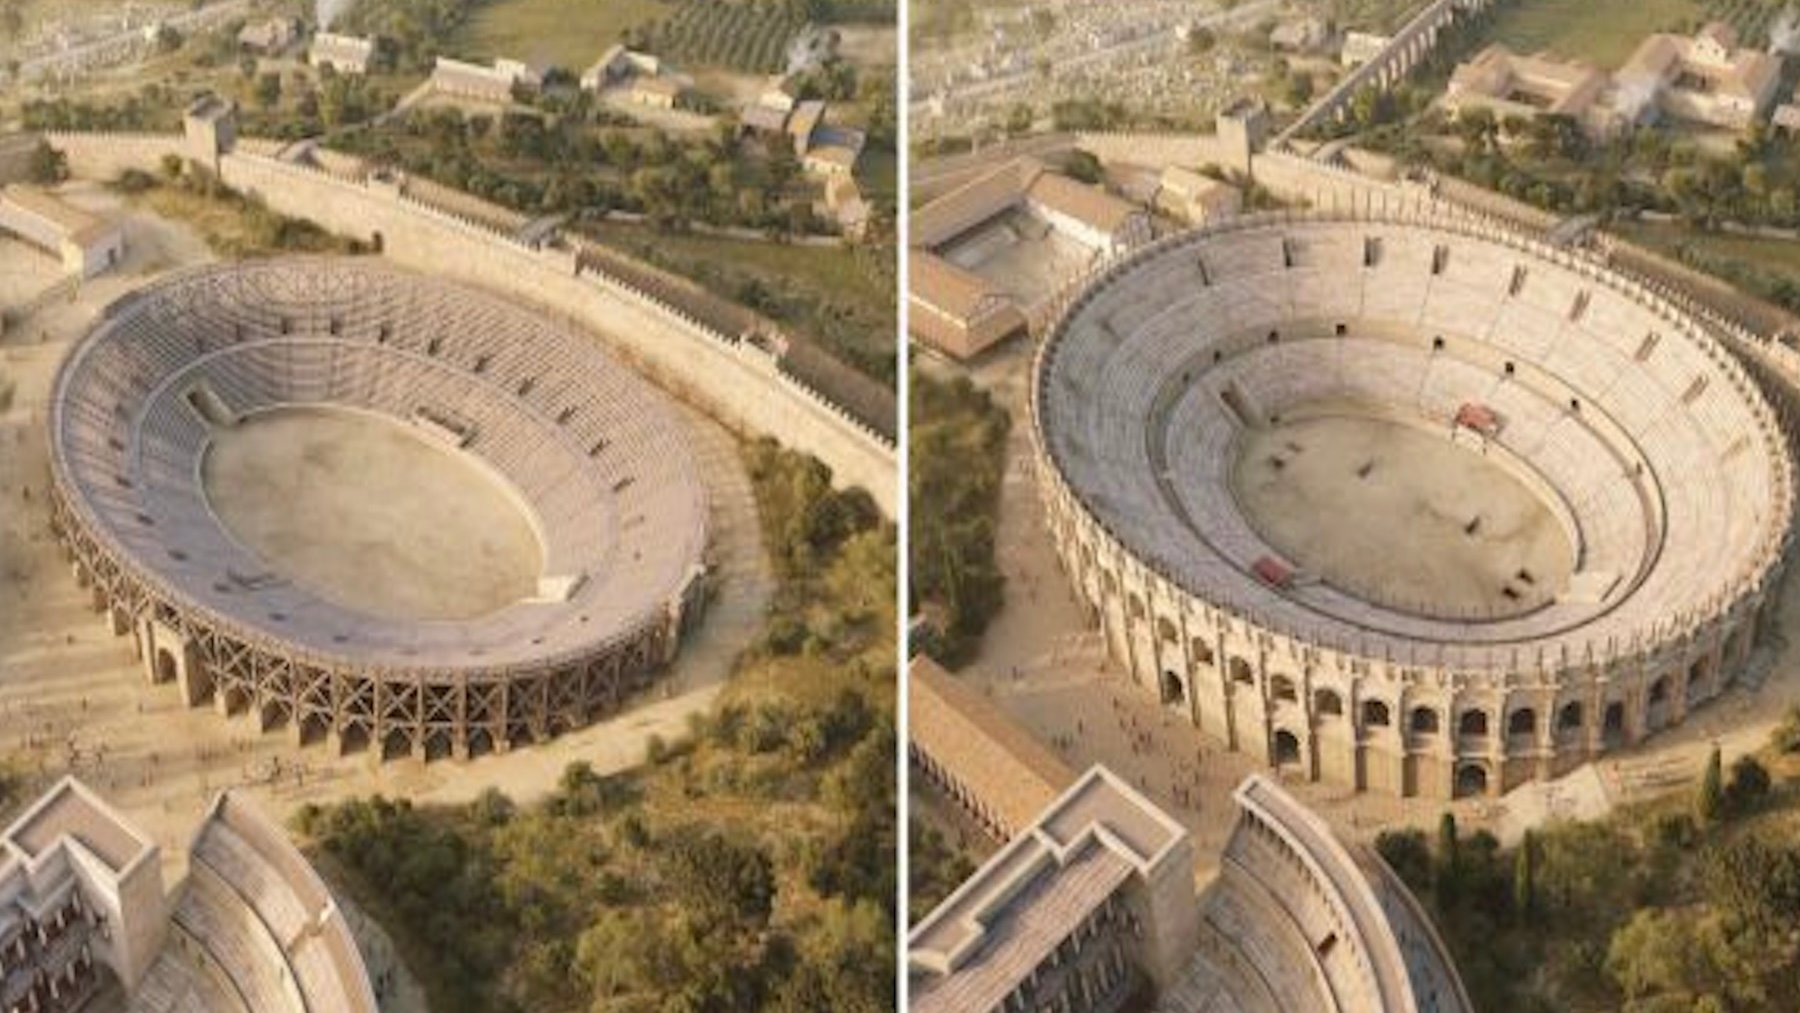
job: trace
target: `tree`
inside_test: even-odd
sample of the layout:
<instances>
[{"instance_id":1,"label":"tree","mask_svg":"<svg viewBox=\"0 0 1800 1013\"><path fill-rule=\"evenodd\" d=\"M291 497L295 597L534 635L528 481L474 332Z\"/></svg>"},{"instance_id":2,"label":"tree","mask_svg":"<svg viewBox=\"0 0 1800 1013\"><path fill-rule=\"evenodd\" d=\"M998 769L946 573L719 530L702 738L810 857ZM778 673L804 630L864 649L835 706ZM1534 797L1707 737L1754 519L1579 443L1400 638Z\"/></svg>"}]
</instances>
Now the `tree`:
<instances>
[{"instance_id":1,"label":"tree","mask_svg":"<svg viewBox=\"0 0 1800 1013\"><path fill-rule=\"evenodd\" d=\"M1714 744L1709 754L1695 801L1697 818L1704 824L1716 823L1724 814L1722 759L1720 748Z\"/></svg>"},{"instance_id":2,"label":"tree","mask_svg":"<svg viewBox=\"0 0 1800 1013\"><path fill-rule=\"evenodd\" d=\"M266 109L272 108L279 103L282 92L281 80L279 73L262 73L257 79L254 94L257 104Z\"/></svg>"},{"instance_id":3,"label":"tree","mask_svg":"<svg viewBox=\"0 0 1800 1013\"><path fill-rule=\"evenodd\" d=\"M1430 848L1424 831L1416 828L1408 828L1403 830L1384 830L1376 838L1375 847L1382 858L1414 892L1422 893L1432 885L1432 858Z\"/></svg>"},{"instance_id":4,"label":"tree","mask_svg":"<svg viewBox=\"0 0 1800 1013\"><path fill-rule=\"evenodd\" d=\"M39 185L52 185L68 178L67 158L64 153L54 148L47 142L40 140L31 153L27 169L28 179Z\"/></svg>"},{"instance_id":5,"label":"tree","mask_svg":"<svg viewBox=\"0 0 1800 1013\"><path fill-rule=\"evenodd\" d=\"M1754 756L1744 755L1734 761L1725 794L1727 809L1733 814L1743 814L1756 808L1767 798L1771 788L1771 779L1768 771Z\"/></svg>"},{"instance_id":6,"label":"tree","mask_svg":"<svg viewBox=\"0 0 1800 1013\"><path fill-rule=\"evenodd\" d=\"M1066 175L1089 184L1099 184L1104 177L1104 168L1099 159L1092 153L1084 150L1075 150L1068 158L1063 167Z\"/></svg>"},{"instance_id":7,"label":"tree","mask_svg":"<svg viewBox=\"0 0 1800 1013\"><path fill-rule=\"evenodd\" d=\"M1528 916L1536 909L1536 858L1537 846L1535 837L1532 831L1527 830L1524 835L1515 854L1513 886L1514 913L1522 917Z\"/></svg>"}]
</instances>

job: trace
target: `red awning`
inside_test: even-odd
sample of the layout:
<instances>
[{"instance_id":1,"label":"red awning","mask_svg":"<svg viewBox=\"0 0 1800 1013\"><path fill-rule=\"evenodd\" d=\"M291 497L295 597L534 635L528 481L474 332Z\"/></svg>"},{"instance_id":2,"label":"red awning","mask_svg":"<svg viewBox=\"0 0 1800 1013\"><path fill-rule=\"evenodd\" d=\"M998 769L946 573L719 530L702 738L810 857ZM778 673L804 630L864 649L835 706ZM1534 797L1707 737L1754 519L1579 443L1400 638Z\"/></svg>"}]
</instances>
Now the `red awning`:
<instances>
[{"instance_id":1,"label":"red awning","mask_svg":"<svg viewBox=\"0 0 1800 1013\"><path fill-rule=\"evenodd\" d=\"M1254 563L1252 569L1256 576L1267 584L1277 588L1286 588L1291 585L1294 571L1285 564L1270 556L1263 556Z\"/></svg>"},{"instance_id":2,"label":"red awning","mask_svg":"<svg viewBox=\"0 0 1800 1013\"><path fill-rule=\"evenodd\" d=\"M1489 407L1480 403L1469 402L1462 405L1456 413L1455 422L1458 426L1469 428L1490 436L1497 432L1500 427L1499 416Z\"/></svg>"}]
</instances>

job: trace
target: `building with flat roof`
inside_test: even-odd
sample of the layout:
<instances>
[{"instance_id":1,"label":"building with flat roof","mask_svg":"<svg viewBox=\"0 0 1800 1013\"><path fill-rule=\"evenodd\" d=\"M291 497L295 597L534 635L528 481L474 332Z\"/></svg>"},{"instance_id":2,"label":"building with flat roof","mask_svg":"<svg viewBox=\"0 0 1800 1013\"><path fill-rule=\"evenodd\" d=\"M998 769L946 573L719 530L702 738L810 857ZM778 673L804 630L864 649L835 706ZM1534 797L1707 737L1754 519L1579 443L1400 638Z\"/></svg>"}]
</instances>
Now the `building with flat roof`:
<instances>
[{"instance_id":1,"label":"building with flat roof","mask_svg":"<svg viewBox=\"0 0 1800 1013\"><path fill-rule=\"evenodd\" d=\"M1038 326L1055 291L1097 262L1120 255L1152 238L1151 215L1144 209L1103 190L1052 171L1036 159L1020 158L1003 164L915 210L910 219L912 246L908 285L909 300L915 310L908 327L913 337L959 359L974 355L1023 329Z\"/></svg>"},{"instance_id":2,"label":"building with flat roof","mask_svg":"<svg viewBox=\"0 0 1800 1013\"><path fill-rule=\"evenodd\" d=\"M240 48L268 55L280 53L292 45L299 38L300 28L298 20L290 17L274 17L258 22L247 24L239 31L237 38Z\"/></svg>"},{"instance_id":3,"label":"building with flat roof","mask_svg":"<svg viewBox=\"0 0 1800 1013\"><path fill-rule=\"evenodd\" d=\"M542 73L521 61L503 58L496 59L490 67L439 56L430 79L433 90L442 94L496 104L512 103L517 88L536 88L542 85Z\"/></svg>"},{"instance_id":4,"label":"building with flat roof","mask_svg":"<svg viewBox=\"0 0 1800 1013\"><path fill-rule=\"evenodd\" d=\"M124 230L120 224L77 208L42 190L24 185L15 184L0 188L0 231L9 232L59 258L67 274L88 278L113 268L123 259L125 249Z\"/></svg>"},{"instance_id":5,"label":"building with flat roof","mask_svg":"<svg viewBox=\"0 0 1800 1013\"><path fill-rule=\"evenodd\" d=\"M1534 118L1541 115L1566 115L1597 136L1610 130L1609 111L1603 100L1607 97L1610 81L1605 73L1580 61L1562 61L1543 54L1525 56L1514 53L1504 44L1494 43L1454 70L1443 101L1447 109L1459 115L1472 109L1485 109L1501 120L1509 117Z\"/></svg>"},{"instance_id":6,"label":"building with flat roof","mask_svg":"<svg viewBox=\"0 0 1800 1013\"><path fill-rule=\"evenodd\" d=\"M1082 1010L1106 1013L1175 983L1198 945L1199 911L1193 892L1194 849L1187 830L1109 770L1096 766L1071 785L909 934L907 959L912 1013L984 1013L1017 1010Z\"/></svg>"},{"instance_id":7,"label":"building with flat roof","mask_svg":"<svg viewBox=\"0 0 1800 1013\"><path fill-rule=\"evenodd\" d=\"M377 50L377 40L373 37L359 37L320 31L314 35L309 51L309 63L316 68L329 66L338 74L359 75L367 74Z\"/></svg>"},{"instance_id":8,"label":"building with flat roof","mask_svg":"<svg viewBox=\"0 0 1800 1013\"><path fill-rule=\"evenodd\" d=\"M1781 59L1767 52L1738 46L1737 32L1724 22L1712 22L1691 37L1660 33L1649 35L1615 76L1620 113L1632 121L1648 121L1663 117L1731 129L1742 129L1764 116L1776 94L1781 78Z\"/></svg>"},{"instance_id":9,"label":"building with flat roof","mask_svg":"<svg viewBox=\"0 0 1800 1013\"><path fill-rule=\"evenodd\" d=\"M1177 166L1169 166L1161 173L1155 199L1158 209L1183 222L1194 225L1202 225L1238 214L1242 206L1242 193L1236 186L1196 171Z\"/></svg>"}]
</instances>

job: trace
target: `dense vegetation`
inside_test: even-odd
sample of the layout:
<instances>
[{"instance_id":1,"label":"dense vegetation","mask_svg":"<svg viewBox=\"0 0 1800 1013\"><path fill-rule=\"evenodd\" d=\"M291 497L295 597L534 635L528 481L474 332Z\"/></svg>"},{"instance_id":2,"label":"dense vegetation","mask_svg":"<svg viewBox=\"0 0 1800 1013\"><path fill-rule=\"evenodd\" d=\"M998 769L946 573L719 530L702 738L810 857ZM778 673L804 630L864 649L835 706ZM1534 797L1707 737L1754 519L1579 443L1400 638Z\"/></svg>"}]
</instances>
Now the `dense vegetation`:
<instances>
[{"instance_id":1,"label":"dense vegetation","mask_svg":"<svg viewBox=\"0 0 1800 1013\"><path fill-rule=\"evenodd\" d=\"M230 259L291 253L329 253L348 254L366 252L361 242L334 235L311 221L287 216L268 208L260 199L240 193L221 182L212 172L195 163L185 163L177 156L165 157L160 176L129 169L114 185L128 197L167 218L182 221L198 232L216 254Z\"/></svg>"},{"instance_id":2,"label":"dense vegetation","mask_svg":"<svg viewBox=\"0 0 1800 1013\"><path fill-rule=\"evenodd\" d=\"M1004 579L995 560L995 533L1010 417L1005 409L963 375L946 384L916 369L911 375L909 407L910 585L914 613L927 617L927 642L908 645L952 666L965 659L1003 602Z\"/></svg>"},{"instance_id":3,"label":"dense vegetation","mask_svg":"<svg viewBox=\"0 0 1800 1013\"><path fill-rule=\"evenodd\" d=\"M333 144L528 213L598 213L618 210L646 215L664 227L679 228L691 223L762 229L782 234L820 230L793 150L777 145L766 159L746 159L731 132L723 128L709 136L683 137L627 129L616 115L584 93L569 98L552 118L523 112L466 115L452 107L410 114L381 131L347 131L333 138Z\"/></svg>"},{"instance_id":4,"label":"dense vegetation","mask_svg":"<svg viewBox=\"0 0 1800 1013\"><path fill-rule=\"evenodd\" d=\"M908 906L909 924L915 925L951 894L976 871L975 863L965 854L950 844L941 832L915 816L909 822L908 868L909 872Z\"/></svg>"},{"instance_id":5,"label":"dense vegetation","mask_svg":"<svg viewBox=\"0 0 1800 1013\"><path fill-rule=\"evenodd\" d=\"M1463 837L1447 813L1433 838L1418 830L1385 832L1377 848L1430 907L1479 1009L1550 1013L1785 1013L1800 1006L1800 756L1782 750L1800 747L1800 715L1761 759L1745 757L1723 770L1715 750L1693 792L1616 813L1603 821L1552 824L1505 851L1485 832Z\"/></svg>"},{"instance_id":6,"label":"dense vegetation","mask_svg":"<svg viewBox=\"0 0 1800 1013\"><path fill-rule=\"evenodd\" d=\"M482 0L357 0L333 24L331 30L346 34L379 36L383 42L378 54L380 68L422 73L429 72L438 55L454 56L446 47L452 36L466 24Z\"/></svg>"},{"instance_id":7,"label":"dense vegetation","mask_svg":"<svg viewBox=\"0 0 1800 1013\"><path fill-rule=\"evenodd\" d=\"M302 811L296 824L322 862L393 932L437 1013L585 1010L631 1013L760 1010L862 1013L893 1009L895 875L894 532L863 493L832 491L824 465L760 440L746 453L779 586L763 637L744 655L718 706L677 743L652 742L644 767L607 776L575 763L548 799L519 806L492 790L467 806L425 807L377 797Z\"/></svg>"}]
</instances>

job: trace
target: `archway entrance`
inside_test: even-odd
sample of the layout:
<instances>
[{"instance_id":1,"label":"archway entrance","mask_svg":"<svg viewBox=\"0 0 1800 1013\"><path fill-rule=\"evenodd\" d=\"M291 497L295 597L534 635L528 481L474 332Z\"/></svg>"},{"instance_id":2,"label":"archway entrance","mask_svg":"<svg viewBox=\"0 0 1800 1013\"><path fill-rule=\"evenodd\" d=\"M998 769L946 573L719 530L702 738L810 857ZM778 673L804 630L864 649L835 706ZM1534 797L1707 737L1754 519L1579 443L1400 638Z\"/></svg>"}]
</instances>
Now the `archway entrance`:
<instances>
[{"instance_id":1,"label":"archway entrance","mask_svg":"<svg viewBox=\"0 0 1800 1013\"><path fill-rule=\"evenodd\" d=\"M1467 763L1458 768L1455 779L1454 794L1456 798L1480 797L1488 793L1488 772L1484 766L1474 763Z\"/></svg>"},{"instance_id":2,"label":"archway entrance","mask_svg":"<svg viewBox=\"0 0 1800 1013\"><path fill-rule=\"evenodd\" d=\"M1185 704L1186 698L1185 685L1179 676L1171 671L1163 671L1161 679L1161 701L1164 705L1174 707L1178 709Z\"/></svg>"},{"instance_id":3,"label":"archway entrance","mask_svg":"<svg viewBox=\"0 0 1800 1013\"><path fill-rule=\"evenodd\" d=\"M1275 733L1273 744L1273 764L1279 768L1299 764L1301 760L1300 743L1296 735L1286 730L1280 730Z\"/></svg>"},{"instance_id":4,"label":"archway entrance","mask_svg":"<svg viewBox=\"0 0 1800 1013\"><path fill-rule=\"evenodd\" d=\"M155 681L159 683L172 682L176 680L178 675L178 662L172 652L166 648L159 648L156 653L155 672Z\"/></svg>"}]
</instances>

